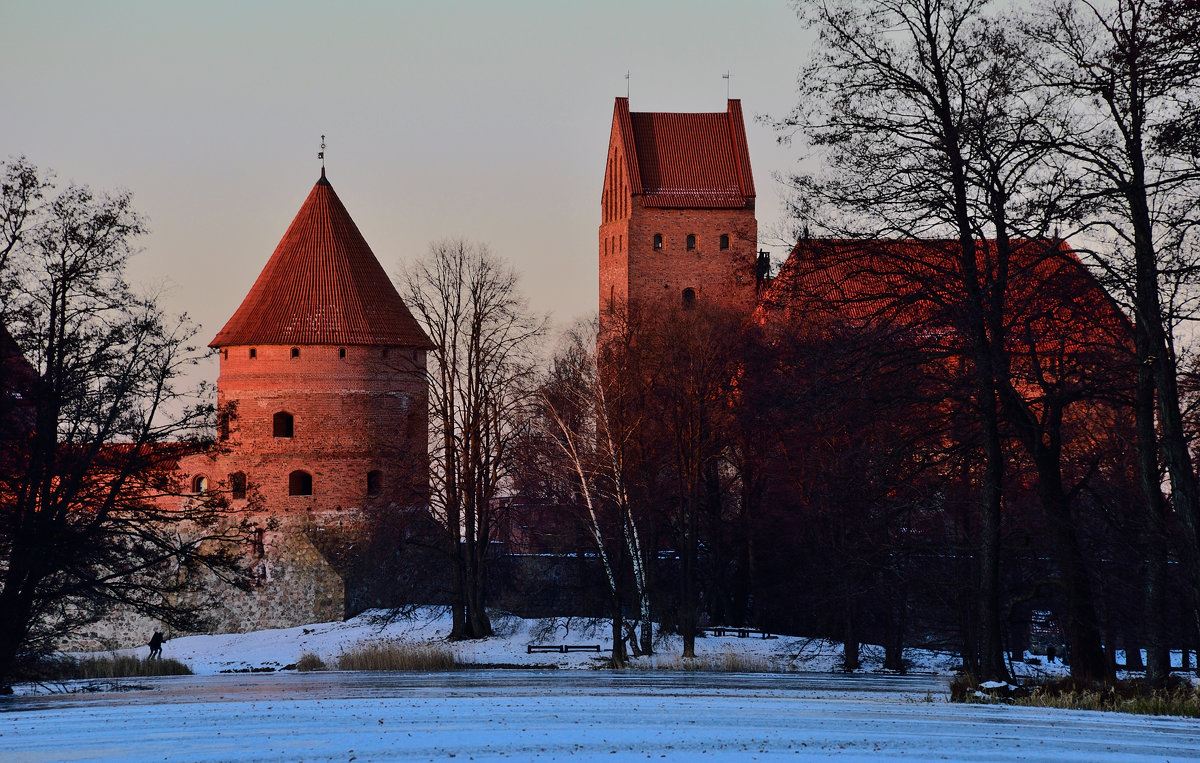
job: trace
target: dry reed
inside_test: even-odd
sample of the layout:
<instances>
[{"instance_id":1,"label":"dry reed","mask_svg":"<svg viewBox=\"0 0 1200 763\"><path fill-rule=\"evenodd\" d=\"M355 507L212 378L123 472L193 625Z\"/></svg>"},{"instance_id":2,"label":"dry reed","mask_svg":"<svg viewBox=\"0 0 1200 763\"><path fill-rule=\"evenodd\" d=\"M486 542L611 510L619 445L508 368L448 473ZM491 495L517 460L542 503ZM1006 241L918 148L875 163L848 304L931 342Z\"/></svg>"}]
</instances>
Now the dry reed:
<instances>
[{"instance_id":1,"label":"dry reed","mask_svg":"<svg viewBox=\"0 0 1200 763\"><path fill-rule=\"evenodd\" d=\"M155 659L141 659L135 656L108 655L82 658L61 657L43 664L44 677L49 680L100 679L146 676L192 675L192 670L185 664L173 658Z\"/></svg>"},{"instance_id":2,"label":"dry reed","mask_svg":"<svg viewBox=\"0 0 1200 763\"><path fill-rule=\"evenodd\" d=\"M447 647L434 644L411 644L387 640L375 640L356 643L337 657L337 668L341 670L374 671L422 671L429 672L454 670L460 666L455 653Z\"/></svg>"}]
</instances>

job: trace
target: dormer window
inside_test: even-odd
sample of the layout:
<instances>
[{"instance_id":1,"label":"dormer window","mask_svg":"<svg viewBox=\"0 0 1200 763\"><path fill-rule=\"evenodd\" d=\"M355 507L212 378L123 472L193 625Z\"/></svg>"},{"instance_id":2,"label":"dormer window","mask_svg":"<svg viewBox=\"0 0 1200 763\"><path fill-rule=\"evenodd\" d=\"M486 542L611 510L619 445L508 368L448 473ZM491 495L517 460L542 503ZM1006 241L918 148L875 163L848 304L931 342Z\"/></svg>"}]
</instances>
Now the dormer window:
<instances>
[{"instance_id":1,"label":"dormer window","mask_svg":"<svg viewBox=\"0 0 1200 763\"><path fill-rule=\"evenodd\" d=\"M663 247L663 236L660 232L653 235L653 248L656 250L661 250Z\"/></svg>"},{"instance_id":2,"label":"dormer window","mask_svg":"<svg viewBox=\"0 0 1200 763\"><path fill-rule=\"evenodd\" d=\"M689 251L694 251L696 248L696 234L688 234L686 238L686 249Z\"/></svg>"},{"instance_id":3,"label":"dormer window","mask_svg":"<svg viewBox=\"0 0 1200 763\"><path fill-rule=\"evenodd\" d=\"M721 250L728 250L730 247L730 236L727 234L721 234L719 241L720 241L719 246Z\"/></svg>"},{"instance_id":4,"label":"dormer window","mask_svg":"<svg viewBox=\"0 0 1200 763\"><path fill-rule=\"evenodd\" d=\"M298 347L292 347L291 350L291 358L300 358L300 351Z\"/></svg>"},{"instance_id":5,"label":"dormer window","mask_svg":"<svg viewBox=\"0 0 1200 763\"><path fill-rule=\"evenodd\" d=\"M286 411L281 411L274 414L273 419L273 436L276 438L292 438L294 435L294 416Z\"/></svg>"}]
</instances>

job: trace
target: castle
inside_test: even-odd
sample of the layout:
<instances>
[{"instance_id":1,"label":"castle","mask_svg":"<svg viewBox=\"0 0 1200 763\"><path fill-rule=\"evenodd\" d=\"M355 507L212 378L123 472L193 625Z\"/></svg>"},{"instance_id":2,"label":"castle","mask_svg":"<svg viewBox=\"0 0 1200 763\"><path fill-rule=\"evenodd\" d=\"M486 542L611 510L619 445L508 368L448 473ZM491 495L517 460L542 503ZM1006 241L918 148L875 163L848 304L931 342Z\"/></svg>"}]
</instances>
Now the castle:
<instances>
[{"instance_id":1,"label":"castle","mask_svg":"<svg viewBox=\"0 0 1200 763\"><path fill-rule=\"evenodd\" d=\"M218 448L180 461L180 475L195 496L220 487L257 525L248 547L256 584L250 592L227 591L214 617L216 630L241 631L340 619L370 606L388 605L386 585L373 588L363 575L363 522L423 511L429 501L426 354L432 347L321 170L321 176L238 309L209 345L220 355ZM818 266L819 241L799 241L773 284L768 255L758 252L754 185L740 101L731 99L723 113L630 112L628 98L615 99L602 192L598 245L600 314L622 305L651 313L712 306L763 322L773 314L794 321L804 311L795 287ZM153 624L128 618L116 621L121 632L148 633ZM381 577L396 578L397 555L385 549ZM1079 265L1087 290L1096 285ZM865 244L883 252L887 244Z\"/></svg>"}]
</instances>

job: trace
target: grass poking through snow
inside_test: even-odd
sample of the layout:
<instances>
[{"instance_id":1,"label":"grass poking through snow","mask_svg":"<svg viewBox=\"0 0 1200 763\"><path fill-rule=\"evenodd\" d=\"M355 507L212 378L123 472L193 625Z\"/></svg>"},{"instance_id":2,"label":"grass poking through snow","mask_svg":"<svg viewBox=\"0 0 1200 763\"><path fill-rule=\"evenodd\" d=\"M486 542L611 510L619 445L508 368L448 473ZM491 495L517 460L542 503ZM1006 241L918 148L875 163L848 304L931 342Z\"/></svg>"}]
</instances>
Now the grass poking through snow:
<instances>
[{"instance_id":1,"label":"grass poking through snow","mask_svg":"<svg viewBox=\"0 0 1200 763\"><path fill-rule=\"evenodd\" d=\"M142 659L134 656L108 655L84 658L59 657L46 663L43 667L45 680L100 679L149 676L191 675L193 671L185 664L175 659Z\"/></svg>"},{"instance_id":2,"label":"grass poking through snow","mask_svg":"<svg viewBox=\"0 0 1200 763\"><path fill-rule=\"evenodd\" d=\"M445 646L433 644L411 644L387 640L376 640L359 642L340 654L337 659L337 669L342 670L375 671L447 671L457 669L460 665L454 652Z\"/></svg>"},{"instance_id":3,"label":"grass poking through snow","mask_svg":"<svg viewBox=\"0 0 1200 763\"><path fill-rule=\"evenodd\" d=\"M951 701L974 703L1002 702L1015 705L1064 709L1105 711L1152 715L1169 715L1200 718L1200 687L1173 677L1166 688L1147 691L1140 680L1120 681L1113 684L1089 685L1067 678L1017 688L983 689L969 677L959 676L951 682Z\"/></svg>"},{"instance_id":4,"label":"grass poking through snow","mask_svg":"<svg viewBox=\"0 0 1200 763\"><path fill-rule=\"evenodd\" d=\"M728 651L723 653L702 655L692 659L678 657L667 660L658 660L653 669L662 670L693 671L733 673L764 673L787 672L786 668L766 658L733 651ZM650 666L634 662L633 667Z\"/></svg>"},{"instance_id":5,"label":"grass poking through snow","mask_svg":"<svg viewBox=\"0 0 1200 763\"><path fill-rule=\"evenodd\" d=\"M319 655L312 653L303 653L296 664L296 670L300 672L304 672L326 670L327 666L323 660Z\"/></svg>"}]
</instances>

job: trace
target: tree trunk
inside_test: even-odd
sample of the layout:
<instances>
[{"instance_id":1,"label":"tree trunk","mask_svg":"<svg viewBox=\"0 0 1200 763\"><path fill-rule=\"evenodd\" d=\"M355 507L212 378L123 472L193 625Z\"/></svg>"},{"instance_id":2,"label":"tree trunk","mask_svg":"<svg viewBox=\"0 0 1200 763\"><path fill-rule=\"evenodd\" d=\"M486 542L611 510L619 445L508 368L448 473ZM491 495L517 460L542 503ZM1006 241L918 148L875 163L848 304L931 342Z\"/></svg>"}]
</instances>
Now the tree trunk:
<instances>
[{"instance_id":1,"label":"tree trunk","mask_svg":"<svg viewBox=\"0 0 1200 763\"><path fill-rule=\"evenodd\" d=\"M858 670L861 666L858 635L852 606L846 597L844 601L843 636L844 661L843 669L848 672Z\"/></svg>"},{"instance_id":2,"label":"tree trunk","mask_svg":"<svg viewBox=\"0 0 1200 763\"><path fill-rule=\"evenodd\" d=\"M1148 687L1158 688L1165 685L1171 671L1166 643L1166 599L1168 548L1166 521L1166 503L1162 491L1159 467L1155 407L1155 388L1152 369L1146 362L1138 360L1135 405L1136 447L1139 465L1139 482L1144 502L1142 539L1146 565L1144 583L1144 634L1147 648L1146 681ZM1135 340L1138 359L1149 356L1148 338L1141 325L1135 327Z\"/></svg>"},{"instance_id":3,"label":"tree trunk","mask_svg":"<svg viewBox=\"0 0 1200 763\"><path fill-rule=\"evenodd\" d=\"M1105 657L1095 609L1091 584L1083 557L1076 540L1068 507L1062 502L1044 501L1047 508L1049 532L1066 591L1067 607L1066 627L1072 677L1088 681L1106 681L1112 678L1108 661Z\"/></svg>"},{"instance_id":4,"label":"tree trunk","mask_svg":"<svg viewBox=\"0 0 1200 763\"><path fill-rule=\"evenodd\" d=\"M625 650L625 641L623 613L620 598L614 593L611 598L612 644L612 650L611 667L615 669L622 669L626 667L627 656Z\"/></svg>"},{"instance_id":5,"label":"tree trunk","mask_svg":"<svg viewBox=\"0 0 1200 763\"><path fill-rule=\"evenodd\" d=\"M889 601L885 603L887 609L884 621L885 627L885 655L883 669L901 673L906 673L903 656L904 640L906 621L907 601L903 585L898 584L889 586Z\"/></svg>"},{"instance_id":6,"label":"tree trunk","mask_svg":"<svg viewBox=\"0 0 1200 763\"><path fill-rule=\"evenodd\" d=\"M681 594L679 628L683 643L683 658L695 658L695 642L698 624L698 583L697 579L698 545L697 535L698 527L697 511L694 504L686 509L687 515L684 520L686 527L682 553L681 576Z\"/></svg>"}]
</instances>

